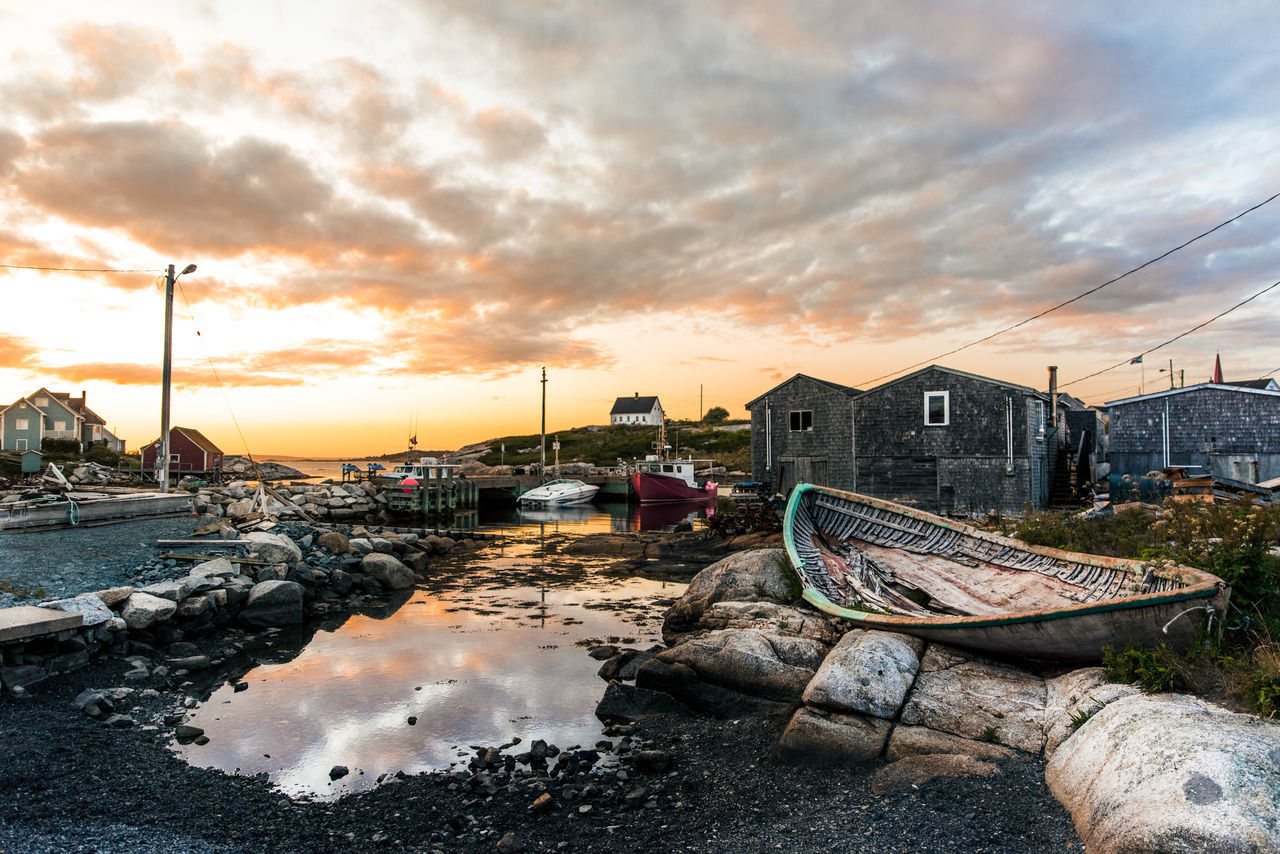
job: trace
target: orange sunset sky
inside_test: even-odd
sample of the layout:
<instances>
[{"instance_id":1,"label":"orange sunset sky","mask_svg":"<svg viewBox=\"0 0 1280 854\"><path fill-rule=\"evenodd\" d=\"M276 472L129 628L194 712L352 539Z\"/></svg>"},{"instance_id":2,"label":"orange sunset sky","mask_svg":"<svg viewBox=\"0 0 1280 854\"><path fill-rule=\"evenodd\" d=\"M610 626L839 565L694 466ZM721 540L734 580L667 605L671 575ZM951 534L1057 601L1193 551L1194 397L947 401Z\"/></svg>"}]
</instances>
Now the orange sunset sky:
<instances>
[{"instance_id":1,"label":"orange sunset sky","mask_svg":"<svg viewBox=\"0 0 1280 854\"><path fill-rule=\"evenodd\" d=\"M1228 380L1280 372L1276 290L1132 365L1072 384L1186 331L1280 279L1280 199L1089 297L974 348L938 357L1110 280L1280 192L1280 67L1272 3L1081 3L591 2L279 2L52 2L0 2L0 288L0 406L42 387L80 394L133 449L158 436L164 299L156 277L166 264L198 264L175 299L173 423L200 428L230 453L354 456L402 449L415 418L420 448L441 448L539 428L540 366L548 367L548 429L603 423L616 395L658 394L671 416L696 419L700 402L744 416L743 404L798 371L859 388L928 361L1042 388L1054 363L1067 390L1093 404L1167 386L1169 359L1189 383L1207 380L1219 351ZM138 272L79 273L16 267L111 268Z\"/></svg>"}]
</instances>

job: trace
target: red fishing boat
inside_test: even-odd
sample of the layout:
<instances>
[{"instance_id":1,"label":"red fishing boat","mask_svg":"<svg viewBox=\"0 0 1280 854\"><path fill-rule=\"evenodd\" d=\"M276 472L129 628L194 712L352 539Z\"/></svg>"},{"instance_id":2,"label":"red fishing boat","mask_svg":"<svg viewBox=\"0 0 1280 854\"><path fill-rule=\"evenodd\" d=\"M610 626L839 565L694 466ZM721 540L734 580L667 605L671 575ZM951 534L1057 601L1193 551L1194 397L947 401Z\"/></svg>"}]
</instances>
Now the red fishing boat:
<instances>
[{"instance_id":1,"label":"red fishing boat","mask_svg":"<svg viewBox=\"0 0 1280 854\"><path fill-rule=\"evenodd\" d=\"M696 464L701 463L710 466L711 461L687 459L663 460L652 457L635 464L631 474L632 486L641 504L650 503L701 500L716 497L718 484L710 480L698 481L695 474Z\"/></svg>"}]
</instances>

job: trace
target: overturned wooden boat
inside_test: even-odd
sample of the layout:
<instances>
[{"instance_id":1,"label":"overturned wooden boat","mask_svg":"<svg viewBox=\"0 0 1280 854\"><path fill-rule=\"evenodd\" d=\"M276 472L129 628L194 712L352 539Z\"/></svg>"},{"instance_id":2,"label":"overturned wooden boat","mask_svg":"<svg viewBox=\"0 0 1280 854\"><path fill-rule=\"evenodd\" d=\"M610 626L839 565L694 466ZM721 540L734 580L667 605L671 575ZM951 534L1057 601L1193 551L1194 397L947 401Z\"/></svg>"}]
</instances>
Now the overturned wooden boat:
<instances>
[{"instance_id":1,"label":"overturned wooden boat","mask_svg":"<svg viewBox=\"0 0 1280 854\"><path fill-rule=\"evenodd\" d=\"M1004 656L1075 662L1097 661L1104 645L1163 644L1184 648L1192 643L1207 614L1218 627L1229 596L1229 586L1212 574L1190 567L1082 554L1033 545L881 499L803 483L793 490L784 518L784 540L793 565L802 580L804 598L822 611L851 620L864 628L904 633L929 640Z\"/></svg>"}]
</instances>

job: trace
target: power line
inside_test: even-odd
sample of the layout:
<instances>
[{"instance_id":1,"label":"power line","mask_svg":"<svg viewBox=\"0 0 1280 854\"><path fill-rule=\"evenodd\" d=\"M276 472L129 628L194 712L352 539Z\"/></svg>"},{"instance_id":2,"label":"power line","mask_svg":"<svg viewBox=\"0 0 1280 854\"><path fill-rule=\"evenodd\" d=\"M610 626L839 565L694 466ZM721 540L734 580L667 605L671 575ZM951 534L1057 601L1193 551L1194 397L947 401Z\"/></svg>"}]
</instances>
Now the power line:
<instances>
[{"instance_id":1,"label":"power line","mask_svg":"<svg viewBox=\"0 0 1280 854\"><path fill-rule=\"evenodd\" d=\"M1116 368L1130 364L1188 335L1193 333L1270 291L1280 286L1280 281L1277 281L1226 310L1156 346L1144 351L1137 356L1059 386L1060 389L1093 378Z\"/></svg>"},{"instance_id":2,"label":"power line","mask_svg":"<svg viewBox=\"0 0 1280 854\"><path fill-rule=\"evenodd\" d=\"M23 270L69 272L104 273L115 273L126 274L163 272L163 270L153 269L82 268L33 266L5 264L0 264L0 268Z\"/></svg>"},{"instance_id":3,"label":"power line","mask_svg":"<svg viewBox=\"0 0 1280 854\"><path fill-rule=\"evenodd\" d=\"M1167 257L1191 244L1244 217L1280 197L1280 192L1230 218L1161 254L1123 273L1088 290L1010 326L931 358L875 378L858 383L860 387L927 364L935 363L939 360L995 338L1045 316L1075 302L1125 278Z\"/></svg>"},{"instance_id":4,"label":"power line","mask_svg":"<svg viewBox=\"0 0 1280 854\"><path fill-rule=\"evenodd\" d=\"M253 458L247 442L230 401L225 384L222 381L202 337L191 306L186 297L180 281L176 281L177 287L196 333L197 337L201 339L201 345L210 369L219 388L230 416L236 429L246 453L257 474L261 478L256 461Z\"/></svg>"}]
</instances>

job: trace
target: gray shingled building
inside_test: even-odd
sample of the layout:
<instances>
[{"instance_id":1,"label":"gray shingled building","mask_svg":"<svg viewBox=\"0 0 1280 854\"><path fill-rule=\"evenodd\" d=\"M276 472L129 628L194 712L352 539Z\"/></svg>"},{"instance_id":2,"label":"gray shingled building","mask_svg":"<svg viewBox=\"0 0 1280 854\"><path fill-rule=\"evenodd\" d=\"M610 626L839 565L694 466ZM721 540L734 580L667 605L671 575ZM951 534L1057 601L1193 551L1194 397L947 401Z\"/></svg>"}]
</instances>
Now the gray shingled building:
<instances>
[{"instance_id":1,"label":"gray shingled building","mask_svg":"<svg viewBox=\"0 0 1280 854\"><path fill-rule=\"evenodd\" d=\"M893 500L933 512L973 514L991 511L1012 514L1048 505L1055 471L1068 455L1065 404L1059 406L1059 430L1049 419L1048 395L1031 388L935 365L865 391L799 374L747 404L752 414L753 477L786 494L799 481L813 482Z\"/></svg>"},{"instance_id":2,"label":"gray shingled building","mask_svg":"<svg viewBox=\"0 0 1280 854\"><path fill-rule=\"evenodd\" d=\"M1271 380L1232 383L1205 383L1108 402L1111 474L1141 476L1173 465L1197 468L1216 476L1254 484L1280 477L1280 391Z\"/></svg>"}]
</instances>

